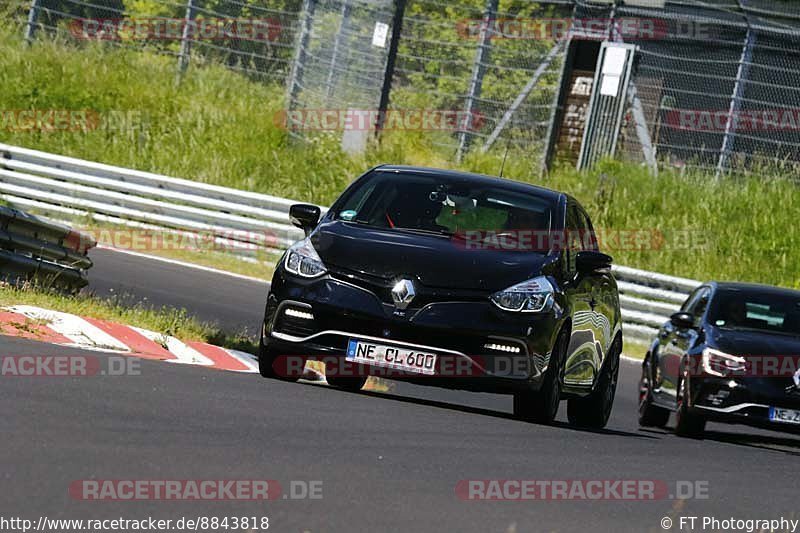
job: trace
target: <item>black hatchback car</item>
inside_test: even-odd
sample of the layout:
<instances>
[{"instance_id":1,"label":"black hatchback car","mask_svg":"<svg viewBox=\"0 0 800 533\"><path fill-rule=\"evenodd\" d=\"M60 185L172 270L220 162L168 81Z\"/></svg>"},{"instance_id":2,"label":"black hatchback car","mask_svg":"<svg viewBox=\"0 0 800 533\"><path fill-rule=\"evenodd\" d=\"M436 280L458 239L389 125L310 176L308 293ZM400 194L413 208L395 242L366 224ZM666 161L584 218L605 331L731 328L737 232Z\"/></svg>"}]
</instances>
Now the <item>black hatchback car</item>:
<instances>
[{"instance_id":1,"label":"black hatchback car","mask_svg":"<svg viewBox=\"0 0 800 533\"><path fill-rule=\"evenodd\" d=\"M307 238L289 247L276 269L266 305L259 359L261 372L265 377L298 378L301 358L323 359L329 384L357 391L371 374L431 385L469 390L513 394L516 416L548 423L556 416L560 399L568 399L568 417L572 423L596 427L605 426L613 404L622 345L620 310L616 282L610 271L611 257L598 251L590 219L579 203L566 194L504 179L452 171L398 166L380 166L367 172L348 187L321 220L319 207L302 204L290 208L292 222L305 230Z\"/></svg>"},{"instance_id":2,"label":"black hatchback car","mask_svg":"<svg viewBox=\"0 0 800 533\"><path fill-rule=\"evenodd\" d=\"M707 420L745 424L773 429L794 431L800 428L800 291L753 284L711 282L697 288L667 323L662 326L644 359L640 386L639 423L643 426L665 426L672 411L676 413L675 431L678 435L697 437L702 435Z\"/></svg>"}]
</instances>

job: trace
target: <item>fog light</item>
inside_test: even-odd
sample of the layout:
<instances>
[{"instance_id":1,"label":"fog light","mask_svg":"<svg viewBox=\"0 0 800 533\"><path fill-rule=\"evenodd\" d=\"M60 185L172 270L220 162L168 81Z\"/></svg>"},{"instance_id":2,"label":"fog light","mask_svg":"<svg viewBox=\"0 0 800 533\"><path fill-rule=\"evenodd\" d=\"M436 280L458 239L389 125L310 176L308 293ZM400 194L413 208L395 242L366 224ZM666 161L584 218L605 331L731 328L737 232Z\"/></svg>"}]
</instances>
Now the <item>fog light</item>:
<instances>
[{"instance_id":1,"label":"fog light","mask_svg":"<svg viewBox=\"0 0 800 533\"><path fill-rule=\"evenodd\" d=\"M284 315L290 317L302 319L307 320L313 320L315 316L311 313L290 308L289 308L284 311Z\"/></svg>"},{"instance_id":2,"label":"fog light","mask_svg":"<svg viewBox=\"0 0 800 533\"><path fill-rule=\"evenodd\" d=\"M488 343L484 345L485 349L496 351L500 351L510 353L521 353L521 348L517 346L501 344L493 343Z\"/></svg>"}]
</instances>

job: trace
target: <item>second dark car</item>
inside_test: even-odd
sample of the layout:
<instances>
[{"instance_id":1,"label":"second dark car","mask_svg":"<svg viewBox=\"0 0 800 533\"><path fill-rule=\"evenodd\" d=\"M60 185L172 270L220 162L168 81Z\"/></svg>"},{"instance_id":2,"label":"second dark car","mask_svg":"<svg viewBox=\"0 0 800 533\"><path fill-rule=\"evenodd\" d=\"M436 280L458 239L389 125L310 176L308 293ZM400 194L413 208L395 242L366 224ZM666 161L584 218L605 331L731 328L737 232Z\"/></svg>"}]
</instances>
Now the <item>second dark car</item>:
<instances>
[{"instance_id":1,"label":"second dark car","mask_svg":"<svg viewBox=\"0 0 800 533\"><path fill-rule=\"evenodd\" d=\"M591 222L581 205L567 194L503 179L451 171L383 165L368 172L351 184L320 221L320 209L309 205L293 205L290 214L295 224L304 229L308 237L292 246L277 265L267 302L259 358L262 375L296 379L290 371L292 357L324 359L330 384L356 390L362 387L368 375L386 375L422 384L514 395L515 415L543 422L553 421L561 399L567 399L570 422L599 428L606 424L614 401L622 343L620 312L616 282L610 271L612 258L598 251Z\"/></svg>"},{"instance_id":2,"label":"second dark car","mask_svg":"<svg viewBox=\"0 0 800 533\"><path fill-rule=\"evenodd\" d=\"M709 282L700 286L688 297L679 311L660 329L643 362L640 390L639 423L643 426L666 426L671 412L676 413L675 432L683 436L701 437L708 420L745 424L779 430L800 431L800 291L753 284Z\"/></svg>"}]
</instances>

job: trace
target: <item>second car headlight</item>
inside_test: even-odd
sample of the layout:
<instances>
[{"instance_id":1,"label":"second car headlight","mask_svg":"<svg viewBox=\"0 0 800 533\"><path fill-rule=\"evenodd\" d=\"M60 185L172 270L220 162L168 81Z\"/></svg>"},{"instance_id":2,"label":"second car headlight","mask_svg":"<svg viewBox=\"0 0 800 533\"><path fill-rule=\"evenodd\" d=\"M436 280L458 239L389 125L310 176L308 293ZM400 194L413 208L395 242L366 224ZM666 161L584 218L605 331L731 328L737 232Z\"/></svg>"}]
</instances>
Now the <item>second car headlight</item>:
<instances>
[{"instance_id":1,"label":"second car headlight","mask_svg":"<svg viewBox=\"0 0 800 533\"><path fill-rule=\"evenodd\" d=\"M746 368L747 363L745 358L728 354L711 348L705 348L702 353L702 358L703 370L707 373L711 375L722 377L744 372Z\"/></svg>"},{"instance_id":2,"label":"second car headlight","mask_svg":"<svg viewBox=\"0 0 800 533\"><path fill-rule=\"evenodd\" d=\"M291 273L302 277L311 278L317 277L325 274L327 270L321 259L308 238L306 238L296 243L289 248L286 253L284 265L287 271Z\"/></svg>"},{"instance_id":3,"label":"second car headlight","mask_svg":"<svg viewBox=\"0 0 800 533\"><path fill-rule=\"evenodd\" d=\"M491 295L490 299L497 306L505 311L534 313L543 311L552 299L554 289L548 280L543 275L539 277L520 283Z\"/></svg>"}]
</instances>

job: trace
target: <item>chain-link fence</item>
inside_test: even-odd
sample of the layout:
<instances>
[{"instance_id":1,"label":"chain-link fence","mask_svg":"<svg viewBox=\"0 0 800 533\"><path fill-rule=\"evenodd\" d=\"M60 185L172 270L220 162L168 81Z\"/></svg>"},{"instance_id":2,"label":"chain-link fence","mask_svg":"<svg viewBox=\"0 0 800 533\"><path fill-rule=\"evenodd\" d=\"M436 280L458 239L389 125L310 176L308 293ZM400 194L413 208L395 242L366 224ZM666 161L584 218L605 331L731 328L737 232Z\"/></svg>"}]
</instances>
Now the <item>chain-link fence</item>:
<instances>
[{"instance_id":1,"label":"chain-link fence","mask_svg":"<svg viewBox=\"0 0 800 533\"><path fill-rule=\"evenodd\" d=\"M537 20L571 20L573 6L567 2L500 2L493 0L482 2L443 2L436 0L411 0L406 8L396 70L394 74L392 103L397 106L429 105L437 109L455 110L462 113L452 135L433 135L431 140L458 157L470 148L484 150L503 140L538 153L546 136L559 75L562 45L556 40L539 38L535 33L526 33Z\"/></svg>"},{"instance_id":2,"label":"chain-link fence","mask_svg":"<svg viewBox=\"0 0 800 533\"><path fill-rule=\"evenodd\" d=\"M306 0L301 17L301 29L298 35L295 67L288 81L289 93L288 109L290 113L287 126L291 132L301 137L320 131L353 131L366 134L375 123L369 121L370 111L379 108L382 87L386 74L388 51L387 47L394 10L392 0ZM353 124L346 126L341 122L348 115L365 114L364 125ZM336 120L324 124L326 116L333 116Z\"/></svg>"},{"instance_id":3,"label":"chain-link fence","mask_svg":"<svg viewBox=\"0 0 800 533\"><path fill-rule=\"evenodd\" d=\"M298 36L298 65L290 80L289 126L298 136L315 130L326 114L329 120L344 127L346 141L362 146L374 129L414 131L426 136L429 143L440 147L447 156L461 157L469 148L487 150L501 139L538 152L548 127L559 69L561 47L554 40L521 40L518 35L504 35L497 21L531 21L539 18L570 19L573 7L569 2L546 3L485 1L443 2L436 0L391 1L387 0L322 0L307 3L301 18L310 30Z\"/></svg>"},{"instance_id":4,"label":"chain-link fence","mask_svg":"<svg viewBox=\"0 0 800 533\"><path fill-rule=\"evenodd\" d=\"M378 130L411 130L449 158L458 159L470 151L515 148L538 157L552 132L567 40L580 28L580 38L621 41L639 46L630 91L631 108L626 114L617 152L627 159L721 171L800 163L800 3L793 0L668 0L664 2L648 1L528 0L158 0L32 0L16 6L15 14L28 40L58 34L76 41L101 40L117 46L134 47L175 56L177 73L205 62L220 62L255 79L275 83L277 92L286 91L287 129L302 139L323 130L342 138L343 147L361 149ZM637 21L638 31L625 31L626 21Z\"/></svg>"},{"instance_id":5,"label":"chain-link fence","mask_svg":"<svg viewBox=\"0 0 800 533\"><path fill-rule=\"evenodd\" d=\"M225 64L229 68L259 79L285 83L295 58L295 35L297 31L301 0L179 0L152 0L142 1L120 0L34 0L29 4L19 4L15 12L24 25L25 38L29 40L45 36L66 38L78 44L97 40L110 45L144 50L174 56L179 73L190 64L200 64L211 61Z\"/></svg>"},{"instance_id":6,"label":"chain-link fence","mask_svg":"<svg viewBox=\"0 0 800 533\"><path fill-rule=\"evenodd\" d=\"M664 10L651 10L623 7L616 10L617 17L649 17L666 30L660 39L624 39L639 45L639 62L634 84L646 116L653 148L661 162L681 167L699 167L720 172L730 169L749 170L790 164L790 168L800 161L800 3L759 0L717 1L711 2L669 2ZM625 155L636 160L642 159L642 144L634 135L632 119L625 133Z\"/></svg>"}]
</instances>

